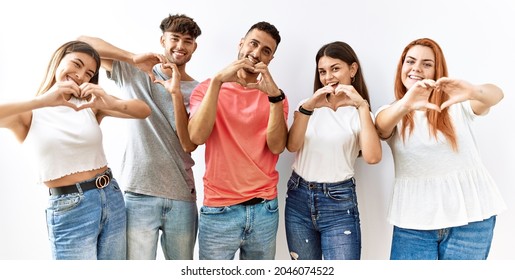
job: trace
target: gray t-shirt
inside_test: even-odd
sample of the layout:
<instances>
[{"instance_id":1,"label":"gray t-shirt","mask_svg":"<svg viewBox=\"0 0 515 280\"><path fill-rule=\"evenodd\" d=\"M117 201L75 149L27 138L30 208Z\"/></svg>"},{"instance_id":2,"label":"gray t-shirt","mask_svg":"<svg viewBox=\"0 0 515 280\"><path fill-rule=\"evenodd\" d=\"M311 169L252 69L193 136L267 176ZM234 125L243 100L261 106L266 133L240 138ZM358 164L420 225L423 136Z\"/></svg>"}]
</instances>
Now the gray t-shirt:
<instances>
[{"instance_id":1,"label":"gray t-shirt","mask_svg":"<svg viewBox=\"0 0 515 280\"><path fill-rule=\"evenodd\" d=\"M196 193L192 168L194 162L189 153L183 151L176 130L173 105L171 95L162 85L152 82L146 73L127 63L114 60L112 71L107 73L108 78L112 79L119 87L122 93L128 98L135 98L145 101L150 107L152 111L151 115L145 119L136 119L128 120L128 135L127 144L121 164L121 172L118 178L127 191L147 195L185 201L196 201ZM187 111L189 112L189 99L191 92L199 82L196 81L181 82L181 89ZM157 78L165 80L170 79L161 70L160 64L152 69Z\"/></svg>"}]
</instances>

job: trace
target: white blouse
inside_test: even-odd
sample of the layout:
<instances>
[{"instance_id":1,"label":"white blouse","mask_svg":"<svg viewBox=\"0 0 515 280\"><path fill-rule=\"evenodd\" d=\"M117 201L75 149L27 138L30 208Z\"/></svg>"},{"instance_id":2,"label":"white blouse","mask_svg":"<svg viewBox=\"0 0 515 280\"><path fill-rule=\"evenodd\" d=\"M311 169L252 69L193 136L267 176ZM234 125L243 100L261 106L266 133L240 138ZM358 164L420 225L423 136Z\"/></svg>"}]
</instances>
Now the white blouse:
<instances>
[{"instance_id":1,"label":"white blouse","mask_svg":"<svg viewBox=\"0 0 515 280\"><path fill-rule=\"evenodd\" d=\"M422 230L437 229L465 225L471 222L480 221L498 214L507 208L495 183L481 160L471 125L476 116L473 112L469 101L453 105L449 109L457 139L458 151L454 151L442 133L438 132L436 140L430 133L425 111L416 111L414 115L415 128L413 132L403 140L400 134L400 123L394 133L387 141L392 151L395 167L395 181L388 216L389 223L399 227ZM391 105L380 107L375 116L381 111Z\"/></svg>"}]
</instances>

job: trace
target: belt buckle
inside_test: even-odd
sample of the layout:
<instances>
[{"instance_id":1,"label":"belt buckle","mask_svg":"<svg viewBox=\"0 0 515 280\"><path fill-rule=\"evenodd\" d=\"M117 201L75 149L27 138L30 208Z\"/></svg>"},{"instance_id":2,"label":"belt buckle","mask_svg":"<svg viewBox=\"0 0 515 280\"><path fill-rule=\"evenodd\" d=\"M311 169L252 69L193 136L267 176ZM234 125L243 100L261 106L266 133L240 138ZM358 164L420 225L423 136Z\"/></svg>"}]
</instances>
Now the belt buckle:
<instances>
[{"instance_id":1,"label":"belt buckle","mask_svg":"<svg viewBox=\"0 0 515 280\"><path fill-rule=\"evenodd\" d=\"M108 185L110 181L110 179L108 175L104 174L96 178L95 182L96 186L98 189L102 189Z\"/></svg>"}]
</instances>

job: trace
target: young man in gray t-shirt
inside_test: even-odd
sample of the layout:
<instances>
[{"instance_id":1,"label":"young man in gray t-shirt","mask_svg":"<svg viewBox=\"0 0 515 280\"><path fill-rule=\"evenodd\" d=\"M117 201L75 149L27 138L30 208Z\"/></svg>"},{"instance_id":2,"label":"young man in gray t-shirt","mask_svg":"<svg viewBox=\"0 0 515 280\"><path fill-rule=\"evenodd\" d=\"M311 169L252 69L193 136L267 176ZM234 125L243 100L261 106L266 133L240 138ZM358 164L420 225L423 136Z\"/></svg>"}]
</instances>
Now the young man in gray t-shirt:
<instances>
[{"instance_id":1,"label":"young man in gray t-shirt","mask_svg":"<svg viewBox=\"0 0 515 280\"><path fill-rule=\"evenodd\" d=\"M198 217L194 179L192 169L194 162L190 154L198 146L191 142L188 131L189 99L191 92L198 82L186 73L186 65L197 47L196 38L201 34L201 30L192 18L180 14L168 16L162 20L160 27L162 31L161 44L164 49L164 55L151 53L136 55L114 46L99 38L82 36L78 39L90 43L102 56L102 66L106 69L108 77L116 83L125 95L143 100L151 107L152 113L146 120L130 122L127 143L122 163L120 179L127 188L125 194L125 202L127 210L127 259L156 259L157 245L160 232L163 254L166 259L193 259L193 251L196 240L198 224Z\"/></svg>"}]
</instances>

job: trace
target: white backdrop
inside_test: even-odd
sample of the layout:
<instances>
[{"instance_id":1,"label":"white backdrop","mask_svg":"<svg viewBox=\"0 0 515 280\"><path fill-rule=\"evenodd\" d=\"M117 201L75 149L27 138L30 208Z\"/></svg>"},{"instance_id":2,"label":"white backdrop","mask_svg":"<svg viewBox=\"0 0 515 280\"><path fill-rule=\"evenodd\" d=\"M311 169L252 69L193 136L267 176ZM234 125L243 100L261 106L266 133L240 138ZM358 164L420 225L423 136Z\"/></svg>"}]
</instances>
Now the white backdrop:
<instances>
[{"instance_id":1,"label":"white backdrop","mask_svg":"<svg viewBox=\"0 0 515 280\"><path fill-rule=\"evenodd\" d=\"M287 94L290 104L289 125L292 121L293 109L298 102L312 93L316 50L324 44L336 40L347 41L358 54L370 92L372 111L393 100L393 82L396 64L404 46L413 39L427 37L435 39L442 47L446 56L451 77L462 78L474 83L495 83L504 90L505 98L488 116L477 120L477 142L486 165L497 182L509 208L498 217L490 258L496 260L513 260L515 245L515 191L513 184L515 149L511 142L515 137L509 110L515 107L513 73L515 62L515 37L511 29L514 24L515 1L476 1L465 0L451 1L444 0L422 1L403 0L387 1L374 0L351 1L332 0L320 1L299 0L295 1L262 0L258 1L201 0L195 1L161 0L131 1L92 0L75 4L71 1L59 0L35 1L1 1L0 9L0 100L24 99L33 96L42 78L52 52L60 45L81 35L97 36L133 52L162 52L159 42L161 20L170 13L184 13L194 18L203 30L198 40L198 48L187 68L188 72L200 81L205 80L237 58L237 43L252 24L262 20L269 21L279 29L282 39L270 68L275 81ZM34 183L31 157L6 129L0 129L0 260L50 260L44 213L48 194L45 187ZM393 177L393 163L389 147L383 144L383 161L376 165L369 166L358 160L356 173L363 240L362 259L384 260L389 258L391 227L385 220ZM111 119L103 123L104 143L110 166L117 175L124 140L123 120ZM280 157L278 168L280 175L279 194L281 219L277 242L277 259L289 260L284 230L283 216L286 182L291 172L293 154L286 151ZM202 177L204 170L203 145L193 153L196 163L194 170L199 195L198 206L202 203ZM102 73L101 84L114 94L119 93L113 83Z\"/></svg>"}]
</instances>

